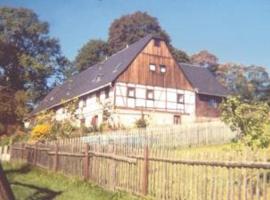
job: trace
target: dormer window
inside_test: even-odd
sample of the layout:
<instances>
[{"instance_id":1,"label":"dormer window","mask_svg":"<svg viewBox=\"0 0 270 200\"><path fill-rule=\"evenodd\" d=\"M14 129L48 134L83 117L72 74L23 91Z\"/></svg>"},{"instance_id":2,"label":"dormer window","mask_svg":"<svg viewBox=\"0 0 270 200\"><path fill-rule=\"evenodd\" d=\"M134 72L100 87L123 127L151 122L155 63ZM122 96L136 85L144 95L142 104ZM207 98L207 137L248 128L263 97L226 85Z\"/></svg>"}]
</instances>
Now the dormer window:
<instances>
[{"instance_id":1,"label":"dormer window","mask_svg":"<svg viewBox=\"0 0 270 200\"><path fill-rule=\"evenodd\" d=\"M156 71L156 65L154 64L149 64L149 67L150 71Z\"/></svg>"},{"instance_id":2,"label":"dormer window","mask_svg":"<svg viewBox=\"0 0 270 200\"><path fill-rule=\"evenodd\" d=\"M166 74L166 66L164 65L160 65L160 73L164 74L165 72Z\"/></svg>"},{"instance_id":3,"label":"dormer window","mask_svg":"<svg viewBox=\"0 0 270 200\"><path fill-rule=\"evenodd\" d=\"M160 39L154 39L154 46L156 47L160 47Z\"/></svg>"}]
</instances>

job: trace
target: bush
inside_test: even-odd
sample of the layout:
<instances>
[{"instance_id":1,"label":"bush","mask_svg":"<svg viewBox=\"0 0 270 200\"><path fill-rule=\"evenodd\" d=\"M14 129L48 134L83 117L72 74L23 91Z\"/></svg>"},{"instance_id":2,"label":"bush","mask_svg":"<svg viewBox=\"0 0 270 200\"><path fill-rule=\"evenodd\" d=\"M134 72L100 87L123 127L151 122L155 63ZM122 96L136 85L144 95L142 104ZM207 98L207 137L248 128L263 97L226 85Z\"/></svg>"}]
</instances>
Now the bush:
<instances>
[{"instance_id":1,"label":"bush","mask_svg":"<svg viewBox=\"0 0 270 200\"><path fill-rule=\"evenodd\" d=\"M51 126L48 124L39 124L37 125L32 129L30 139L34 141L36 141L43 140L50 137L51 131Z\"/></svg>"},{"instance_id":2,"label":"bush","mask_svg":"<svg viewBox=\"0 0 270 200\"><path fill-rule=\"evenodd\" d=\"M137 128L146 128L148 125L146 120L144 116L142 116L142 117L138 119L135 123L135 124Z\"/></svg>"},{"instance_id":3,"label":"bush","mask_svg":"<svg viewBox=\"0 0 270 200\"><path fill-rule=\"evenodd\" d=\"M223 121L229 125L233 131L239 131L239 137L238 141L243 143L246 146L253 148L265 148L269 146L270 140L270 131L268 131L270 126L269 115L269 107L266 103L260 102L242 102L239 97L230 97L221 104L221 108L222 114L221 116Z\"/></svg>"}]
</instances>

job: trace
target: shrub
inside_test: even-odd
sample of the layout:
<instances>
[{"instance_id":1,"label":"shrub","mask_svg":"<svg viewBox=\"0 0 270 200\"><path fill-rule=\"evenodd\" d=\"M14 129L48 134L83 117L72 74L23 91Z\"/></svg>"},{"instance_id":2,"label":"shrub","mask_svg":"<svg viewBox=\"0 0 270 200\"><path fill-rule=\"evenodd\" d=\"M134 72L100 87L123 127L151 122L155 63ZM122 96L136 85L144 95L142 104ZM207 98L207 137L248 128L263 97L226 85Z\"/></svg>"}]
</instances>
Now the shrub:
<instances>
[{"instance_id":1,"label":"shrub","mask_svg":"<svg viewBox=\"0 0 270 200\"><path fill-rule=\"evenodd\" d=\"M141 118L138 119L135 123L136 127L139 128L146 128L148 125L146 120L144 116L142 114Z\"/></svg>"},{"instance_id":2,"label":"shrub","mask_svg":"<svg viewBox=\"0 0 270 200\"><path fill-rule=\"evenodd\" d=\"M49 138L49 137L51 133L51 126L48 124L39 124L37 125L33 128L31 132L31 136L30 139L34 141L45 140L43 139Z\"/></svg>"},{"instance_id":3,"label":"shrub","mask_svg":"<svg viewBox=\"0 0 270 200\"><path fill-rule=\"evenodd\" d=\"M258 102L242 102L239 97L230 97L221 104L221 108L222 114L221 116L223 121L229 125L233 131L239 131L239 137L238 141L242 142L245 145L252 148L264 148L269 146L270 140L270 132L268 131L270 126L269 117L269 107L266 103Z\"/></svg>"}]
</instances>

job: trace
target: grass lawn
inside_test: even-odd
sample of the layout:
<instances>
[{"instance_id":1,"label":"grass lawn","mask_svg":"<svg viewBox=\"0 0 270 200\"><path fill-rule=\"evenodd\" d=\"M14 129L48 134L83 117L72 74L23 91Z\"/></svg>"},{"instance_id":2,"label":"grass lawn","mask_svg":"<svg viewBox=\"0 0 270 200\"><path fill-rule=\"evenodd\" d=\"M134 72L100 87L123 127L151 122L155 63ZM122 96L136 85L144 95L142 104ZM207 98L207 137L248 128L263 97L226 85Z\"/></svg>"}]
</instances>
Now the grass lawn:
<instances>
[{"instance_id":1,"label":"grass lawn","mask_svg":"<svg viewBox=\"0 0 270 200\"><path fill-rule=\"evenodd\" d=\"M116 193L106 191L98 187L77 179L73 178L68 178L60 174L56 174L52 172L48 172L44 170L33 168L28 165L24 164L17 164L3 163L3 167L10 183L17 200L50 200L54 199L57 200L139 200L139 198L123 193L118 192Z\"/></svg>"}]
</instances>

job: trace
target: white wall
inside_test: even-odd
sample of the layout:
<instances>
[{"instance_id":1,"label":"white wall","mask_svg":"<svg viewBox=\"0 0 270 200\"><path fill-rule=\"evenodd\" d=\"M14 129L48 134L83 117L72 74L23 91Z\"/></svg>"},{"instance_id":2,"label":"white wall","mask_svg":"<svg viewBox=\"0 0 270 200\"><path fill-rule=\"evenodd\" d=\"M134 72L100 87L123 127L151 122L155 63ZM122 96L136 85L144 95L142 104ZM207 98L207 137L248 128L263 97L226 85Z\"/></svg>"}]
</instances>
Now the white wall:
<instances>
[{"instance_id":1,"label":"white wall","mask_svg":"<svg viewBox=\"0 0 270 200\"><path fill-rule=\"evenodd\" d=\"M107 103L113 103L114 92L113 88L110 88L109 94L109 98L105 98L105 90L101 90L100 93L100 98L98 99L96 95L96 92L89 94L80 99L79 101L77 110L75 112L76 116L76 120L73 120L74 125L80 126L80 119L84 118L85 120L85 124L87 127L91 126L91 121L94 116L98 116L98 125L102 124L102 120L103 106ZM70 118L70 115L64 107L61 107L57 109L55 114L55 118L57 121L61 121Z\"/></svg>"}]
</instances>

